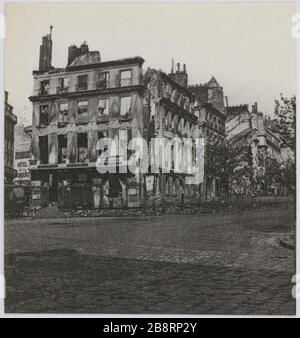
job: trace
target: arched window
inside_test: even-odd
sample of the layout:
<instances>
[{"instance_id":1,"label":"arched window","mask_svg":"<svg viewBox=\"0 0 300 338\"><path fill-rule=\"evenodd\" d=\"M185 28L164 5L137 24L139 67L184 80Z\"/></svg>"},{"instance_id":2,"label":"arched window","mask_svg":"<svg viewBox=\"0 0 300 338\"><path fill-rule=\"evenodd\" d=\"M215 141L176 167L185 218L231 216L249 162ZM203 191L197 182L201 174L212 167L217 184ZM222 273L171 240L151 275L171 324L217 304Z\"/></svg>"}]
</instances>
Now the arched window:
<instances>
[{"instance_id":1,"label":"arched window","mask_svg":"<svg viewBox=\"0 0 300 338\"><path fill-rule=\"evenodd\" d=\"M190 102L188 98L187 98L184 105L184 109L188 111L190 111Z\"/></svg>"},{"instance_id":2,"label":"arched window","mask_svg":"<svg viewBox=\"0 0 300 338\"><path fill-rule=\"evenodd\" d=\"M167 98L171 98L172 94L172 88L170 84L167 84L165 88L165 95Z\"/></svg>"},{"instance_id":3,"label":"arched window","mask_svg":"<svg viewBox=\"0 0 300 338\"><path fill-rule=\"evenodd\" d=\"M175 113L175 115L172 121L172 129L173 131L177 131L178 123L178 117Z\"/></svg>"},{"instance_id":4,"label":"arched window","mask_svg":"<svg viewBox=\"0 0 300 338\"><path fill-rule=\"evenodd\" d=\"M177 103L178 98L178 94L176 90L174 90L172 91L171 100L172 102Z\"/></svg>"},{"instance_id":5,"label":"arched window","mask_svg":"<svg viewBox=\"0 0 300 338\"><path fill-rule=\"evenodd\" d=\"M190 137L190 122L188 121L186 121L184 131L184 133L186 137Z\"/></svg>"},{"instance_id":6,"label":"arched window","mask_svg":"<svg viewBox=\"0 0 300 338\"><path fill-rule=\"evenodd\" d=\"M169 111L167 117L167 123L168 129L171 129L172 127L172 113L173 112Z\"/></svg>"},{"instance_id":7,"label":"arched window","mask_svg":"<svg viewBox=\"0 0 300 338\"><path fill-rule=\"evenodd\" d=\"M183 134L184 130L184 120L182 117L179 122L178 129L179 132Z\"/></svg>"}]
</instances>

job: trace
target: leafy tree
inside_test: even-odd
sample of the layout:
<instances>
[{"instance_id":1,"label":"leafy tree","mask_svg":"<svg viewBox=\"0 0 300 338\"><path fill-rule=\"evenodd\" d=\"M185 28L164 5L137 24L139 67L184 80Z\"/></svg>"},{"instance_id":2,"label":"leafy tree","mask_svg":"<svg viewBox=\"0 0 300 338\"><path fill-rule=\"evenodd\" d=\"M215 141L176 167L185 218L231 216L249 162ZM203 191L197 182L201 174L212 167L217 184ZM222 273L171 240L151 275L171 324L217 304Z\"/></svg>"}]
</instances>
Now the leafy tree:
<instances>
[{"instance_id":1,"label":"leafy tree","mask_svg":"<svg viewBox=\"0 0 300 338\"><path fill-rule=\"evenodd\" d=\"M289 98L284 97L281 93L279 100L275 100L275 123L272 129L280 135L285 142L287 146L291 148L291 149L295 149L295 139L296 117L296 98L297 97L293 96Z\"/></svg>"},{"instance_id":2,"label":"leafy tree","mask_svg":"<svg viewBox=\"0 0 300 338\"><path fill-rule=\"evenodd\" d=\"M242 186L247 182L252 182L253 176L252 155L251 148L248 141L247 136L245 136L238 141L225 139L221 141L214 143L207 142L205 152L205 164L204 171L206 179L211 180L214 178L218 178L220 184L219 195L228 197L228 196L232 191L232 187L233 181Z\"/></svg>"}]
</instances>

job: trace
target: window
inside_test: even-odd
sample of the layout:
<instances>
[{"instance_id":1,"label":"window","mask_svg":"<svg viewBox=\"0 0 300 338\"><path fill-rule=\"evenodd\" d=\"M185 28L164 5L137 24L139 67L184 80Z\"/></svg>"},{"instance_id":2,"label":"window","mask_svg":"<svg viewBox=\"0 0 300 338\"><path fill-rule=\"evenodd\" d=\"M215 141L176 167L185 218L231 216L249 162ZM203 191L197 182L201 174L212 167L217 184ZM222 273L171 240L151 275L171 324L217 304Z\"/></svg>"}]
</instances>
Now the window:
<instances>
[{"instance_id":1,"label":"window","mask_svg":"<svg viewBox=\"0 0 300 338\"><path fill-rule=\"evenodd\" d=\"M97 85L96 85L98 89L103 89L107 88L109 81L109 72L102 72L98 74L98 78Z\"/></svg>"},{"instance_id":2,"label":"window","mask_svg":"<svg viewBox=\"0 0 300 338\"><path fill-rule=\"evenodd\" d=\"M217 119L215 116L213 119L214 124L213 122L213 126L216 130L218 128L217 123Z\"/></svg>"},{"instance_id":3,"label":"window","mask_svg":"<svg viewBox=\"0 0 300 338\"><path fill-rule=\"evenodd\" d=\"M79 133L78 136L77 140L78 156L78 162L84 162L87 160L88 156L88 150L87 146L88 144L87 137L87 133Z\"/></svg>"},{"instance_id":4,"label":"window","mask_svg":"<svg viewBox=\"0 0 300 338\"><path fill-rule=\"evenodd\" d=\"M41 105L40 108L40 127L44 127L48 126L49 122L49 105Z\"/></svg>"},{"instance_id":5,"label":"window","mask_svg":"<svg viewBox=\"0 0 300 338\"><path fill-rule=\"evenodd\" d=\"M58 123L58 126L63 126L67 124L68 122L68 103L61 103L57 106L59 106Z\"/></svg>"},{"instance_id":6,"label":"window","mask_svg":"<svg viewBox=\"0 0 300 338\"><path fill-rule=\"evenodd\" d=\"M126 116L131 113L131 97L129 96L127 97L121 97L121 116Z\"/></svg>"},{"instance_id":7,"label":"window","mask_svg":"<svg viewBox=\"0 0 300 338\"><path fill-rule=\"evenodd\" d=\"M121 79L120 82L120 86L127 86L131 85L131 79L132 75L131 74L131 70L124 70L126 71L121 71L120 78Z\"/></svg>"},{"instance_id":8,"label":"window","mask_svg":"<svg viewBox=\"0 0 300 338\"><path fill-rule=\"evenodd\" d=\"M66 163L67 155L67 149L68 151L67 142L67 135L63 134L65 135L58 135L58 163Z\"/></svg>"},{"instance_id":9,"label":"window","mask_svg":"<svg viewBox=\"0 0 300 338\"><path fill-rule=\"evenodd\" d=\"M85 75L81 75L77 77L77 89L78 91L83 90L87 90L88 86L88 76L86 73Z\"/></svg>"},{"instance_id":10,"label":"window","mask_svg":"<svg viewBox=\"0 0 300 338\"><path fill-rule=\"evenodd\" d=\"M98 106L98 116L107 116L109 113L109 99L99 99Z\"/></svg>"},{"instance_id":11,"label":"window","mask_svg":"<svg viewBox=\"0 0 300 338\"><path fill-rule=\"evenodd\" d=\"M48 80L44 80L40 82L40 95L48 95L49 93L50 85L50 81Z\"/></svg>"},{"instance_id":12,"label":"window","mask_svg":"<svg viewBox=\"0 0 300 338\"><path fill-rule=\"evenodd\" d=\"M40 136L39 139L39 144L40 162L42 164L47 164L48 162L48 136Z\"/></svg>"},{"instance_id":13,"label":"window","mask_svg":"<svg viewBox=\"0 0 300 338\"><path fill-rule=\"evenodd\" d=\"M80 101L78 102L77 113L77 123L88 123L88 101Z\"/></svg>"},{"instance_id":14,"label":"window","mask_svg":"<svg viewBox=\"0 0 300 338\"><path fill-rule=\"evenodd\" d=\"M106 130L105 131L99 132L98 133L98 141L104 138L107 138L108 136L108 131ZM105 145L103 149L97 149L98 147L96 149L97 156L99 156L103 153L102 152L107 150L108 149L108 145Z\"/></svg>"},{"instance_id":15,"label":"window","mask_svg":"<svg viewBox=\"0 0 300 338\"><path fill-rule=\"evenodd\" d=\"M60 78L59 77L58 82L57 92L60 93L68 92L69 84L69 79L67 78Z\"/></svg>"}]
</instances>

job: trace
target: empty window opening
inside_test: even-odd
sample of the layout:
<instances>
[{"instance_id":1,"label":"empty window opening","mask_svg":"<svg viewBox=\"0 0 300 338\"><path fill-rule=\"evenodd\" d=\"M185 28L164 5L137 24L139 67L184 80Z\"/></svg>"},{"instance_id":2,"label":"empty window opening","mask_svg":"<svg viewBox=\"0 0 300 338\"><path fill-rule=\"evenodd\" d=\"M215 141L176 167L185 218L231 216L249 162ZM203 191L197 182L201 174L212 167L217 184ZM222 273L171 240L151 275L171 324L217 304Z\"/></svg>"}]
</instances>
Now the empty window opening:
<instances>
[{"instance_id":1,"label":"empty window opening","mask_svg":"<svg viewBox=\"0 0 300 338\"><path fill-rule=\"evenodd\" d=\"M40 82L40 95L47 95L49 94L50 86L50 81L48 80L44 80Z\"/></svg>"},{"instance_id":2,"label":"empty window opening","mask_svg":"<svg viewBox=\"0 0 300 338\"><path fill-rule=\"evenodd\" d=\"M98 115L101 116L108 116L109 112L109 100L107 99L100 99L98 103Z\"/></svg>"},{"instance_id":3,"label":"empty window opening","mask_svg":"<svg viewBox=\"0 0 300 338\"><path fill-rule=\"evenodd\" d=\"M40 108L40 127L44 127L48 126L49 122L49 105L41 105Z\"/></svg>"},{"instance_id":4,"label":"empty window opening","mask_svg":"<svg viewBox=\"0 0 300 338\"><path fill-rule=\"evenodd\" d=\"M102 72L98 74L97 88L102 89L104 89L108 87L109 79L109 73L107 72Z\"/></svg>"},{"instance_id":5,"label":"empty window opening","mask_svg":"<svg viewBox=\"0 0 300 338\"><path fill-rule=\"evenodd\" d=\"M84 162L87 160L88 156L88 144L87 133L79 133L78 136L77 140L78 154L78 162Z\"/></svg>"},{"instance_id":6,"label":"empty window opening","mask_svg":"<svg viewBox=\"0 0 300 338\"><path fill-rule=\"evenodd\" d=\"M68 151L67 142L67 135L63 134L65 135L58 135L58 163L66 163L67 157L67 149Z\"/></svg>"},{"instance_id":7,"label":"empty window opening","mask_svg":"<svg viewBox=\"0 0 300 338\"><path fill-rule=\"evenodd\" d=\"M81 75L77 77L77 90L87 90L88 86L88 76L87 74L85 75Z\"/></svg>"},{"instance_id":8,"label":"empty window opening","mask_svg":"<svg viewBox=\"0 0 300 338\"><path fill-rule=\"evenodd\" d=\"M68 103L62 103L60 104L59 105L58 121L58 125L60 126L63 126L67 124L68 120Z\"/></svg>"},{"instance_id":9,"label":"empty window opening","mask_svg":"<svg viewBox=\"0 0 300 338\"><path fill-rule=\"evenodd\" d=\"M127 97L121 97L121 116L126 116L130 114L131 112L131 97L129 96Z\"/></svg>"}]
</instances>

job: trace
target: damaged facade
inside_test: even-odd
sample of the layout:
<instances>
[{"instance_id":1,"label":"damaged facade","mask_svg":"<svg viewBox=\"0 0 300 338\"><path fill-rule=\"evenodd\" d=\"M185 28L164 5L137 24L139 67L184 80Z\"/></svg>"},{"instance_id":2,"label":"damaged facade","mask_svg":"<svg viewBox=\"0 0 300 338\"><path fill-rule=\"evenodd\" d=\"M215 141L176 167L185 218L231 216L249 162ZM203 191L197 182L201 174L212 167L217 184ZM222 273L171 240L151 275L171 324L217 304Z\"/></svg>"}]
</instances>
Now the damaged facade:
<instances>
[{"instance_id":1,"label":"damaged facade","mask_svg":"<svg viewBox=\"0 0 300 338\"><path fill-rule=\"evenodd\" d=\"M192 141L199 136L198 119L195 110L195 97L186 87L181 85L185 80L181 81L182 77L175 79L171 76L166 75L164 72L153 69L148 69L144 76L145 93L144 96L144 113L146 117L146 121L149 121L149 126L145 125L148 131L148 142L153 138L164 138L171 141L176 140L190 139ZM161 163L161 169L159 173L147 175L147 197L149 201L156 196L161 196L165 202L176 203L185 203L195 199L199 188L199 184L191 184L188 182L190 175L184 171L177 171L175 167L175 142L171 147L169 156L162 157L169 163ZM183 156L189 156L187 152L182 148L180 149L183 162L190 161ZM191 163L195 164L194 154L191 154ZM163 168L169 166L170 170L165 174ZM187 73L180 74L185 77Z\"/></svg>"},{"instance_id":2,"label":"damaged facade","mask_svg":"<svg viewBox=\"0 0 300 338\"><path fill-rule=\"evenodd\" d=\"M196 97L196 102L195 106L197 107L196 112L199 122L200 136L205 139L206 147L206 159L210 156L209 152L217 145L223 143L226 136L225 131L226 111L224 107L224 98L223 89L213 75L208 82L204 84L198 84L187 87ZM217 197L220 193L220 178L209 170L205 170L203 183L200 186L200 198L205 199L212 199Z\"/></svg>"},{"instance_id":3,"label":"damaged facade","mask_svg":"<svg viewBox=\"0 0 300 338\"><path fill-rule=\"evenodd\" d=\"M34 78L34 87L33 94L30 98L33 104L32 143L31 177L33 190L32 195L32 202L35 207L47 205L52 202L63 208L117 206L138 206L143 199L140 179L131 174L100 175L96 169L97 152L96 145L98 140L105 137L113 137L121 130L127 130L130 138L139 135L143 136L143 102L142 65L144 61L140 56L121 60L101 62L99 51L90 51L86 43L79 47L73 46L69 47L68 63L66 68L54 68L51 64L51 34L43 38L43 43L41 47L42 56L39 70L33 72ZM118 168L122 166L121 159L115 158Z\"/></svg>"},{"instance_id":4,"label":"damaged facade","mask_svg":"<svg viewBox=\"0 0 300 338\"><path fill-rule=\"evenodd\" d=\"M136 207L150 204L160 196L164 201L184 203L201 198L202 192L209 190L211 197L216 195L218 178L204 177L196 184L186 184L192 175L174 170L172 148L170 157L171 169L168 173L164 173L162 162L158 171L141 174L124 173L125 159L120 156L112 156L108 160L116 163L116 173L99 173L96 166L98 156L97 141L103 138L113 138L123 132L127 133L128 141L135 137L142 137L150 145L152 138L163 137L170 140L188 138L192 140L201 137L210 142L219 142L224 139L225 125L223 90L214 78L204 85L188 86L188 77L185 64L181 70L178 63L176 72L173 65L169 74L150 68L143 74L142 66L144 61L142 57L135 57L111 61L102 61L99 51L90 51L86 42L79 47L73 45L69 47L67 64L65 68L56 68L52 66L52 39L51 33L42 38L39 70L33 71L34 81L33 95L29 98L33 104L32 135L32 158L30 165L32 188L32 203L34 207L46 206L50 203L55 203L62 208ZM196 153L191 153L191 163L195 163Z\"/></svg>"}]
</instances>

